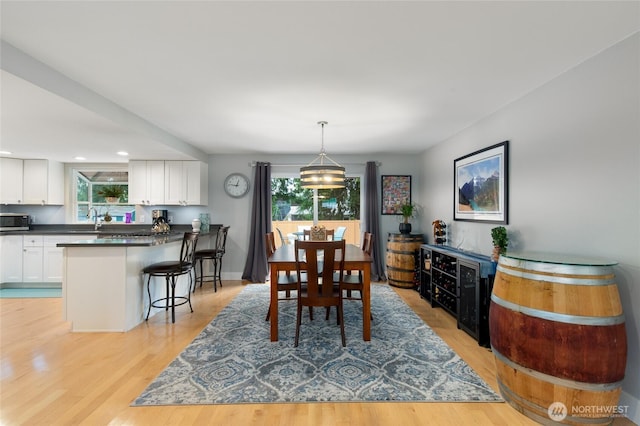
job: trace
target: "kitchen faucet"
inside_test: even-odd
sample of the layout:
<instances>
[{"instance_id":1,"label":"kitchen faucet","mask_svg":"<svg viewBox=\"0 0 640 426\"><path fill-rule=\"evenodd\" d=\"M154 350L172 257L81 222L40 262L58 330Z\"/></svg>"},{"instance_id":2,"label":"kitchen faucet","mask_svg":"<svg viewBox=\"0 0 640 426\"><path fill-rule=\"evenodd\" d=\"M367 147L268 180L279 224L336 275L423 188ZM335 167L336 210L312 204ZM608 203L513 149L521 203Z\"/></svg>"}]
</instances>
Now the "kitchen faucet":
<instances>
[{"instance_id":1,"label":"kitchen faucet","mask_svg":"<svg viewBox=\"0 0 640 426\"><path fill-rule=\"evenodd\" d=\"M94 230L96 231L102 226L102 222L100 221L100 217L96 208L95 207L91 207L88 212L87 217L90 218L91 216L91 212L93 209L94 215Z\"/></svg>"}]
</instances>

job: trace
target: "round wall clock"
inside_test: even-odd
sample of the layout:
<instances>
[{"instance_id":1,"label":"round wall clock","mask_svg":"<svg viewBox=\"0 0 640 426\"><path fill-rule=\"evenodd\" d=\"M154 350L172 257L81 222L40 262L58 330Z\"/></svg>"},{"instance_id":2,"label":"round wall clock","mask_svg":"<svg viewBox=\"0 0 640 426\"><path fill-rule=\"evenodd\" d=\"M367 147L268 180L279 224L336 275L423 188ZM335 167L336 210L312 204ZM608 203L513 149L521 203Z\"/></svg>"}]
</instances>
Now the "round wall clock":
<instances>
[{"instance_id":1,"label":"round wall clock","mask_svg":"<svg viewBox=\"0 0 640 426\"><path fill-rule=\"evenodd\" d=\"M245 195L249 192L249 179L241 173L233 173L225 178L224 185L225 192L230 196L235 198L239 198Z\"/></svg>"}]
</instances>

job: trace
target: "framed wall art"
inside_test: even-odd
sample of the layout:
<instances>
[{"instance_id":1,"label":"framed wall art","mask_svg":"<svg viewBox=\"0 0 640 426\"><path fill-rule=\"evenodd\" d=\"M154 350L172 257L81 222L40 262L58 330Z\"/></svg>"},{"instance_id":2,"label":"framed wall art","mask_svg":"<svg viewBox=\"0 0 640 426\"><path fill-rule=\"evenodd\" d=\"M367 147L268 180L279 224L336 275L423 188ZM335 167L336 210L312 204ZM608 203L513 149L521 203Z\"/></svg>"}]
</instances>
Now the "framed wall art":
<instances>
[{"instance_id":1,"label":"framed wall art","mask_svg":"<svg viewBox=\"0 0 640 426\"><path fill-rule=\"evenodd\" d=\"M411 175L382 175L382 215L401 215L401 206L407 203L411 203Z\"/></svg>"},{"instance_id":2,"label":"framed wall art","mask_svg":"<svg viewBox=\"0 0 640 426\"><path fill-rule=\"evenodd\" d=\"M454 160L454 220L506 224L508 223L508 140L458 158Z\"/></svg>"}]
</instances>

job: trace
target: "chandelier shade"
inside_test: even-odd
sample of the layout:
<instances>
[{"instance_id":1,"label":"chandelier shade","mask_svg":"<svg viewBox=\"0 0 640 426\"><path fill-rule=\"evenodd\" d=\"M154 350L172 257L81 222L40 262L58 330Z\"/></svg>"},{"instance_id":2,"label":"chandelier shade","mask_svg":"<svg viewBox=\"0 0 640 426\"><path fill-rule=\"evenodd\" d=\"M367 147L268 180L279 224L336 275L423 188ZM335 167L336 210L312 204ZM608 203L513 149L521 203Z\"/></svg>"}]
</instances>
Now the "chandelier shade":
<instances>
[{"instance_id":1,"label":"chandelier shade","mask_svg":"<svg viewBox=\"0 0 640 426\"><path fill-rule=\"evenodd\" d=\"M325 121L318 122L322 127L322 145L320 155L306 166L302 167L300 171L301 186L304 188L315 189L320 189L345 188L345 168L341 166L327 156L324 147L324 126L328 123ZM324 163L328 161L333 164Z\"/></svg>"}]
</instances>

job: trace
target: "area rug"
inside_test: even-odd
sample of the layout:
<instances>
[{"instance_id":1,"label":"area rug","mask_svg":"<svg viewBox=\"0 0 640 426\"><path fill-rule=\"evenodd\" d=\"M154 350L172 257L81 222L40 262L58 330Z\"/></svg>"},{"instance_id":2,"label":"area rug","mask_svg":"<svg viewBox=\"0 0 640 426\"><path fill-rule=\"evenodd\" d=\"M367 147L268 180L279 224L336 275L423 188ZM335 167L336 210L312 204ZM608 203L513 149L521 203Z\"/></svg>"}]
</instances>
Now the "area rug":
<instances>
[{"instance_id":1,"label":"area rug","mask_svg":"<svg viewBox=\"0 0 640 426\"><path fill-rule=\"evenodd\" d=\"M294 349L296 301L279 302L279 342L269 342L269 323L264 320L269 303L269 287L262 283L247 286L157 378L132 402L132 406L291 402L347 401L401 401L494 402L503 400L418 317L388 285L372 285L371 300L373 317L371 342L362 341L362 310L360 301L345 301L344 309L347 347L342 346L334 308L329 319L325 320L324 309L315 309L313 322L305 310L301 329L299 346Z\"/></svg>"}]
</instances>

